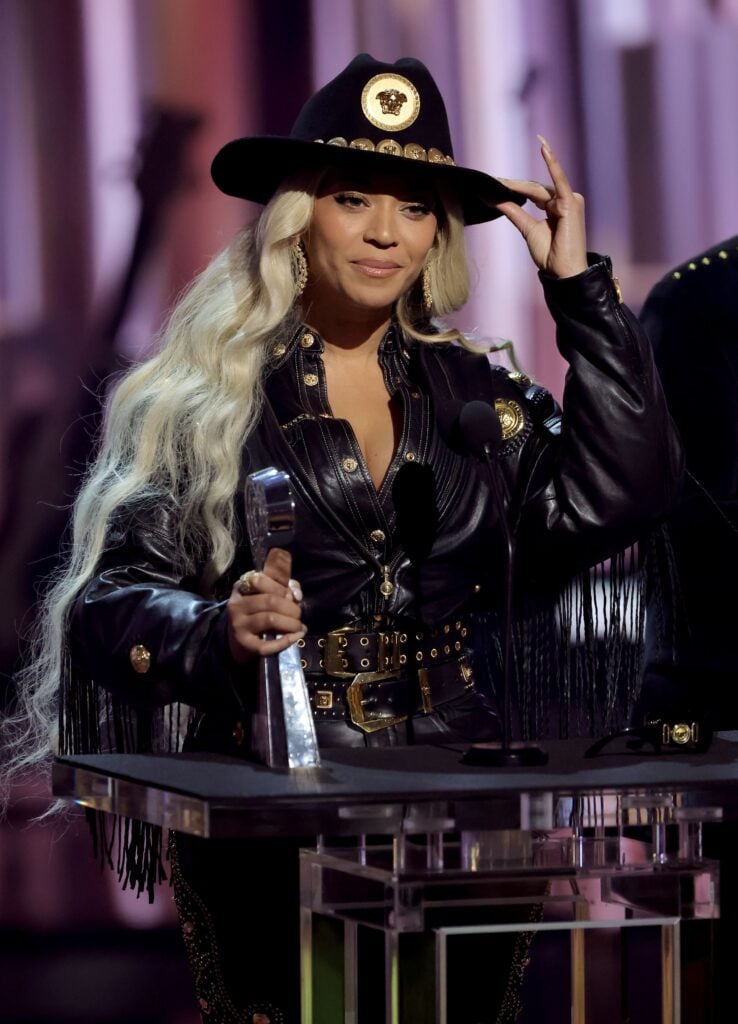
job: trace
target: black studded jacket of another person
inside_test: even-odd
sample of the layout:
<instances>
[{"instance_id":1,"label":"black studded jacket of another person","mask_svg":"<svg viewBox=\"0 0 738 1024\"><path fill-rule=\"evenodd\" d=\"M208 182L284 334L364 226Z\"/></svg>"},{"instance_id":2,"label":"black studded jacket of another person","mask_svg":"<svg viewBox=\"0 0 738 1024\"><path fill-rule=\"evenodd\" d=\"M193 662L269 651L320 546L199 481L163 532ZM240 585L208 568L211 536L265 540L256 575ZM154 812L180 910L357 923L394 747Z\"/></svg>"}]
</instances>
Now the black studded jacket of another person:
<instances>
[{"instance_id":1,"label":"black studded jacket of another person","mask_svg":"<svg viewBox=\"0 0 738 1024\"><path fill-rule=\"evenodd\" d=\"M735 604L726 595L734 592L738 573L738 239L737 235L714 246L671 271L651 289L640 317L654 348L654 356L671 413L683 443L687 472L683 496L667 523L671 560L654 544L651 551L658 570L650 599L642 699L639 717L684 716L709 717L716 728L738 729L738 646L735 639Z\"/></svg>"}]
</instances>

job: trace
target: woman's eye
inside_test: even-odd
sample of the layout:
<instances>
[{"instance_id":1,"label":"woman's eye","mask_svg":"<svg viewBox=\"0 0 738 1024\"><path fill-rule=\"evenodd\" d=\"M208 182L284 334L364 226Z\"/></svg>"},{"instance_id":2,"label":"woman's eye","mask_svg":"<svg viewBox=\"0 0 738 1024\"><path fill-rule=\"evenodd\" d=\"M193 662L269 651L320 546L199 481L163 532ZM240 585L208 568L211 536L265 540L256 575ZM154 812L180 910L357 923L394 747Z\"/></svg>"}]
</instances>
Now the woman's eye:
<instances>
[{"instance_id":1,"label":"woman's eye","mask_svg":"<svg viewBox=\"0 0 738 1024\"><path fill-rule=\"evenodd\" d=\"M424 216L430 213L431 209L429 205L422 203L412 203L407 206L406 210L413 215L420 216Z\"/></svg>"},{"instance_id":2,"label":"woman's eye","mask_svg":"<svg viewBox=\"0 0 738 1024\"><path fill-rule=\"evenodd\" d=\"M338 193L335 198L338 204L352 208L356 208L362 206L364 201L362 196L349 193Z\"/></svg>"}]
</instances>

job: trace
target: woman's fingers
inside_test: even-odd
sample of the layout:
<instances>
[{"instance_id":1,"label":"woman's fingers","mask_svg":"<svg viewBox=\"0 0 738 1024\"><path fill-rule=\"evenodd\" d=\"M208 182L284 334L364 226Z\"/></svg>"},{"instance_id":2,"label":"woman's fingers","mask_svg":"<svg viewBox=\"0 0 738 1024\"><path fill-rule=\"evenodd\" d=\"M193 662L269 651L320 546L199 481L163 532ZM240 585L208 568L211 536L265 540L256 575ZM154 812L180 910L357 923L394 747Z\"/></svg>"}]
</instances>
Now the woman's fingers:
<instances>
[{"instance_id":1,"label":"woman's fingers","mask_svg":"<svg viewBox=\"0 0 738 1024\"><path fill-rule=\"evenodd\" d=\"M290 579L284 585L262 572L251 570L239 577L234 586L232 595L247 598L257 595L273 595L290 600L301 600L302 593L298 582ZM299 599L294 595L300 594Z\"/></svg>"},{"instance_id":2,"label":"woman's fingers","mask_svg":"<svg viewBox=\"0 0 738 1024\"><path fill-rule=\"evenodd\" d=\"M239 598L233 604L233 616L234 622L249 624L252 632L291 632L301 628L300 606L292 597L286 598L271 594L257 594Z\"/></svg>"},{"instance_id":3,"label":"woman's fingers","mask_svg":"<svg viewBox=\"0 0 738 1024\"><path fill-rule=\"evenodd\" d=\"M532 180L498 178L501 182L509 188L524 195L531 200L546 202L555 197L564 198L574 194L565 171L548 143L542 136L537 136L541 143L541 153L551 178L551 185Z\"/></svg>"},{"instance_id":4,"label":"woman's fingers","mask_svg":"<svg viewBox=\"0 0 738 1024\"><path fill-rule=\"evenodd\" d=\"M537 203L546 203L554 196L554 187L537 181L499 178L498 180L512 190L523 195L528 199ZM498 203L490 204L500 208L504 205L518 205L509 201L506 203Z\"/></svg>"},{"instance_id":5,"label":"woman's fingers","mask_svg":"<svg viewBox=\"0 0 738 1024\"><path fill-rule=\"evenodd\" d=\"M228 604L229 614L233 623L248 624L252 632L289 632L300 629L301 625L301 612L300 603L296 601L290 588L279 588L278 592L260 592L244 595L238 592L238 583L234 588Z\"/></svg>"},{"instance_id":6,"label":"woman's fingers","mask_svg":"<svg viewBox=\"0 0 738 1024\"><path fill-rule=\"evenodd\" d=\"M292 556L287 550L276 547L269 550L264 563L263 569L263 573L271 579L287 588L291 576L292 564Z\"/></svg>"},{"instance_id":7,"label":"woman's fingers","mask_svg":"<svg viewBox=\"0 0 738 1024\"><path fill-rule=\"evenodd\" d=\"M566 173L548 143L542 136L538 136L541 143L541 154L551 178L552 185L526 180L499 179L508 187L524 196L546 215L544 219L537 219L513 202L507 201L493 204L521 233L537 266L546 273L556 277L570 277L587 269L587 253L584 208L584 199L579 193L573 192Z\"/></svg>"},{"instance_id":8,"label":"woman's fingers","mask_svg":"<svg viewBox=\"0 0 738 1024\"><path fill-rule=\"evenodd\" d=\"M537 137L541 143L541 153L546 164L552 181L554 190L556 195L563 198L573 195L573 191L570 184L567 176L564 170L550 146L543 136L539 135Z\"/></svg>"},{"instance_id":9,"label":"woman's fingers","mask_svg":"<svg viewBox=\"0 0 738 1024\"><path fill-rule=\"evenodd\" d=\"M304 635L306 630L301 618L302 591L299 582L290 577L292 562L291 555L283 549L270 549L262 572L251 571L245 574L235 583L227 608L229 645L234 658L241 663L245 663L255 656L266 656L284 650Z\"/></svg>"},{"instance_id":10,"label":"woman's fingers","mask_svg":"<svg viewBox=\"0 0 738 1024\"><path fill-rule=\"evenodd\" d=\"M274 548L269 551L262 571L251 570L243 574L235 584L234 591L244 596L251 596L258 593L269 594L276 594L298 602L302 601L302 592L299 582L290 577L292 562L290 553L282 549Z\"/></svg>"},{"instance_id":11,"label":"woman's fingers","mask_svg":"<svg viewBox=\"0 0 738 1024\"><path fill-rule=\"evenodd\" d=\"M306 627L302 622L300 605L292 599L276 598L271 595L257 595L246 597L232 597L227 606L229 646L235 660L243 664L256 655L266 655L285 649L305 635Z\"/></svg>"},{"instance_id":12,"label":"woman's fingers","mask_svg":"<svg viewBox=\"0 0 738 1024\"><path fill-rule=\"evenodd\" d=\"M286 649L303 637L303 631L290 634L285 634L270 639L262 638L258 638L253 653L258 656L264 657L276 654Z\"/></svg>"},{"instance_id":13,"label":"woman's fingers","mask_svg":"<svg viewBox=\"0 0 738 1024\"><path fill-rule=\"evenodd\" d=\"M521 233L525 238L530 230L534 229L539 222L515 203L510 201L495 204L496 209L506 217Z\"/></svg>"},{"instance_id":14,"label":"woman's fingers","mask_svg":"<svg viewBox=\"0 0 738 1024\"><path fill-rule=\"evenodd\" d=\"M250 634L244 638L243 642L231 640L231 649L234 659L241 664L246 664L256 656L264 657L279 653L280 651L285 650L304 636L304 631L287 633L274 637L266 637Z\"/></svg>"}]
</instances>

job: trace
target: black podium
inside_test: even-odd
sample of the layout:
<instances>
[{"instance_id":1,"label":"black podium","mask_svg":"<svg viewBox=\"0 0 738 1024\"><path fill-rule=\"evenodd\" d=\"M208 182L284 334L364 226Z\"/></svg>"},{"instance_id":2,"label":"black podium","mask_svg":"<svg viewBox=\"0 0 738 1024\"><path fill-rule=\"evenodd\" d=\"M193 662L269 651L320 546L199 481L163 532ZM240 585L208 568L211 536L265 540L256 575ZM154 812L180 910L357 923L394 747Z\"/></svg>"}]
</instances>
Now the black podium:
<instances>
[{"instance_id":1,"label":"black podium","mask_svg":"<svg viewBox=\"0 0 738 1024\"><path fill-rule=\"evenodd\" d=\"M461 764L462 747L419 747L325 751L321 767L282 773L229 758L207 755L100 755L60 758L54 766L54 794L94 809L124 815L204 837L317 836L315 848L301 852L303 1024L362 1024L362 992L378 991L385 1021L454 1024L454 977L464 975L464 958L508 939L508 1010L525 1022L566 1019L578 1024L628 1020L676 1024L683 1019L680 949L684 929L718 917L718 865L702 856L703 824L738 819L738 733L718 734L708 755L609 753L585 761L585 741L549 743L550 762L543 768L481 768ZM538 1005L537 957L556 981L548 1006ZM369 983L362 975L369 970L381 973Z\"/></svg>"}]
</instances>

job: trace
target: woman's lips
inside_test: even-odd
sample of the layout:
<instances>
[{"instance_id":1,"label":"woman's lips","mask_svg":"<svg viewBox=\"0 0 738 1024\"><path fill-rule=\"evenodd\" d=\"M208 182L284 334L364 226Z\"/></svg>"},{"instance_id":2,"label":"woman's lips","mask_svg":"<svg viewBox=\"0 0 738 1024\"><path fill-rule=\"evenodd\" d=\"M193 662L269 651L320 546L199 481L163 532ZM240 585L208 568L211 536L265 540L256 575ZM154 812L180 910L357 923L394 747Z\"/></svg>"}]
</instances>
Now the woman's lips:
<instances>
[{"instance_id":1,"label":"woman's lips","mask_svg":"<svg viewBox=\"0 0 738 1024\"><path fill-rule=\"evenodd\" d=\"M399 265L392 262L373 260L358 260L351 263L360 271L368 276L376 278L382 278L390 276L401 269Z\"/></svg>"}]
</instances>

